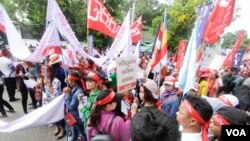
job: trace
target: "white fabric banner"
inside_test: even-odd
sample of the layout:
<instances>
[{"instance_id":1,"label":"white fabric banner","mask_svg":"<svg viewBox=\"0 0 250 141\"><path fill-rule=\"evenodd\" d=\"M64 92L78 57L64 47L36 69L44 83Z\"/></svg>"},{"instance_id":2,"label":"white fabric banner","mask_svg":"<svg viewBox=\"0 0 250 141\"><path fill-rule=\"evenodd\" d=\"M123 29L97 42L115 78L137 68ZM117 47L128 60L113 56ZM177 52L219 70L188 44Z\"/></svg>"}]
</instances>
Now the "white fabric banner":
<instances>
[{"instance_id":1,"label":"white fabric banner","mask_svg":"<svg viewBox=\"0 0 250 141\"><path fill-rule=\"evenodd\" d=\"M219 55L215 55L209 66L210 69L213 69L219 71L223 64L225 59L226 59L226 56Z\"/></svg>"},{"instance_id":2,"label":"white fabric banner","mask_svg":"<svg viewBox=\"0 0 250 141\"><path fill-rule=\"evenodd\" d=\"M0 5L0 16L1 20L3 23L5 28L6 34L8 40L8 44L10 49L10 51L12 54L12 55L21 60L27 57L31 54L27 46L25 46L25 44L23 40L21 39L21 35L19 34L11 20L5 10L1 4Z\"/></svg>"},{"instance_id":3,"label":"white fabric banner","mask_svg":"<svg viewBox=\"0 0 250 141\"><path fill-rule=\"evenodd\" d=\"M7 123L0 121L0 132L12 132L24 129L32 128L37 127L44 125L51 124L49 123L54 123L64 118L64 94L62 94L49 103L49 104L37 109L26 115L14 121Z\"/></svg>"},{"instance_id":4,"label":"white fabric banner","mask_svg":"<svg viewBox=\"0 0 250 141\"><path fill-rule=\"evenodd\" d=\"M129 52L132 45L131 35L130 26L130 13L129 11L120 29L117 34L117 35L114 40L108 52L107 52L105 60L102 66L103 66L105 70L107 68L109 64L113 64L111 63L116 60L118 56L124 54L128 55L130 53L131 56L133 54Z\"/></svg>"}]
</instances>

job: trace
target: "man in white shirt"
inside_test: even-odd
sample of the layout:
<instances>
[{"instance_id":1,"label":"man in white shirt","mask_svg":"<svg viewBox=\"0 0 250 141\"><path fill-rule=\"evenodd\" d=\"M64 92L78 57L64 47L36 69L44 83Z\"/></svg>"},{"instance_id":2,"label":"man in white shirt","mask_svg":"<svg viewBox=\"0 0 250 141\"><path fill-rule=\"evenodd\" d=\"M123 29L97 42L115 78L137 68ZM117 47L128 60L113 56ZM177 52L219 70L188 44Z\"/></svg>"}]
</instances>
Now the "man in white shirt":
<instances>
[{"instance_id":1,"label":"man in white shirt","mask_svg":"<svg viewBox=\"0 0 250 141\"><path fill-rule=\"evenodd\" d=\"M13 61L10 59L9 58L11 57L11 53L5 48L3 49L2 50L2 55L4 55L0 57L0 70L3 74L3 76L2 76L4 80L7 90L9 97L9 101L11 102L19 100L20 99L15 98L16 82L15 72L15 68L13 64Z\"/></svg>"},{"instance_id":2,"label":"man in white shirt","mask_svg":"<svg viewBox=\"0 0 250 141\"><path fill-rule=\"evenodd\" d=\"M177 119L178 123L182 126L182 134L181 141L208 141L208 135L207 131L209 124L210 119L212 116L213 112L212 108L209 103L205 100L199 97L196 97L188 95L185 99L181 104L177 113Z\"/></svg>"}]
</instances>

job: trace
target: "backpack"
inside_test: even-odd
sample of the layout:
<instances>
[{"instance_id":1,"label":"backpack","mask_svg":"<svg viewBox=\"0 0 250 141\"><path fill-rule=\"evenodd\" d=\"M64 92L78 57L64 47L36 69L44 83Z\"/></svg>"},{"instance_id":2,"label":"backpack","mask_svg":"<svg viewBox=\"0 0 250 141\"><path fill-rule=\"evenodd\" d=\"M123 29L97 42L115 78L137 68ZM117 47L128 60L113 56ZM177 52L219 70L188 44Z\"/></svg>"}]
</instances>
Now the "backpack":
<instances>
[{"instance_id":1,"label":"backpack","mask_svg":"<svg viewBox=\"0 0 250 141\"><path fill-rule=\"evenodd\" d=\"M239 107L241 110L245 110L250 107L250 89L249 87L245 85L240 85L242 86L238 86L233 89L233 95L237 97L239 100Z\"/></svg>"},{"instance_id":2,"label":"backpack","mask_svg":"<svg viewBox=\"0 0 250 141\"><path fill-rule=\"evenodd\" d=\"M114 141L111 135L109 135L109 133L111 129L113 122L116 116L114 115L111 120L111 122L108 129L108 132L102 131L100 131L96 126L97 132L97 134L93 137L92 137L90 141Z\"/></svg>"}]
</instances>

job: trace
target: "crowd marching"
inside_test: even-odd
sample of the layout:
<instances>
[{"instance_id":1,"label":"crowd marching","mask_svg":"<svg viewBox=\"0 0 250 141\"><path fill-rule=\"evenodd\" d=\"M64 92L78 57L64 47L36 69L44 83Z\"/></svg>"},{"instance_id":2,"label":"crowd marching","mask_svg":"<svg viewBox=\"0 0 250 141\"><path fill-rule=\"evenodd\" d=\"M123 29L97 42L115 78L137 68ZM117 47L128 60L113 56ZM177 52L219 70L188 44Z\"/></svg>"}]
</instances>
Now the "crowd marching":
<instances>
[{"instance_id":1,"label":"crowd marching","mask_svg":"<svg viewBox=\"0 0 250 141\"><path fill-rule=\"evenodd\" d=\"M0 106L1 118L8 118L7 112L16 112L10 103L19 99L15 98L15 94L17 86L21 94L21 101L24 113L28 114L27 107L28 93L31 99L33 108L35 109L48 104L59 95L65 93L65 115L71 114L76 121L72 124L65 118L53 124L55 128L55 135L57 139L63 138L66 133L72 136L72 141L81 140L87 141L96 140L99 138L105 138L116 141L164 141L217 141L221 140L221 133L222 125L245 125L250 124L250 97L249 93L250 85L250 60L243 61L240 69L234 68L224 68L218 71L207 68L198 71L196 76L197 80L193 87L186 93L177 85L179 72L175 70L175 63L170 59L166 71L162 72L160 80L156 79L155 74L151 71L147 77L137 80L136 88L123 93L117 93L117 76L115 67L111 69L107 74L93 61L78 55L79 62L72 67L67 67L61 63L64 62L59 54L52 54L46 58L43 63L35 63L24 61L14 65L13 58L9 50L2 47L0 60L1 64L5 70L1 70L0 89ZM138 67L145 70L149 60L149 55L143 52L140 57L141 61ZM24 80L32 80L36 81L35 87L31 88L27 87ZM124 102L129 104L130 108L126 114L121 110L121 106ZM9 97L9 103L3 99L4 83ZM67 132L66 125L70 125L71 129Z\"/></svg>"}]
</instances>

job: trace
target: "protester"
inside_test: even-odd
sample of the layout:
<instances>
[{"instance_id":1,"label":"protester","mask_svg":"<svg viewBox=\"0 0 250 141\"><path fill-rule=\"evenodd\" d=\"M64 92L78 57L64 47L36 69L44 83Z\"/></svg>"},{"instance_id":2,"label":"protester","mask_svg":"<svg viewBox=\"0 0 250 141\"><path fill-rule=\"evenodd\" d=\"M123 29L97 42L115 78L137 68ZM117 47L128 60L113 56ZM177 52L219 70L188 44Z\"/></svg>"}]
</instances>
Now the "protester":
<instances>
[{"instance_id":1,"label":"protester","mask_svg":"<svg viewBox=\"0 0 250 141\"><path fill-rule=\"evenodd\" d=\"M249 119L249 115L247 115L244 111L237 109L233 107L228 107L228 106L226 107L221 107L212 117L209 126L210 130L213 135L214 136L210 136L210 141L221 141L221 135L222 125L246 125L248 121L246 120Z\"/></svg>"},{"instance_id":2,"label":"protester","mask_svg":"<svg viewBox=\"0 0 250 141\"><path fill-rule=\"evenodd\" d=\"M34 80L36 81L39 76L40 65L38 63L34 64L31 62L27 62L27 69L26 67L27 72L25 73L25 77L27 77L29 79ZM30 97L32 101L32 105L31 109L32 108L36 109L37 107L37 100L35 98L35 89L33 88L29 88L28 86L28 92L29 90Z\"/></svg>"},{"instance_id":3,"label":"protester","mask_svg":"<svg viewBox=\"0 0 250 141\"><path fill-rule=\"evenodd\" d=\"M62 90L65 86L66 87L65 79L67 75L67 71L61 67L61 64L62 60L60 55L56 54L52 54L51 56L50 54L49 61L49 65L51 65L54 72L55 77L61 82L61 88Z\"/></svg>"},{"instance_id":4,"label":"protester","mask_svg":"<svg viewBox=\"0 0 250 141\"><path fill-rule=\"evenodd\" d=\"M239 72L239 73L235 80L234 79L235 87L240 86L243 84L244 80L246 80L248 77L248 75L246 71L243 71Z\"/></svg>"},{"instance_id":5,"label":"protester","mask_svg":"<svg viewBox=\"0 0 250 141\"><path fill-rule=\"evenodd\" d=\"M183 102L181 104L177 113L177 120L178 122L181 126L183 128L181 132L182 132L181 141L208 141L207 126L208 128L209 121L213 113L212 107L209 104L206 100L202 99L199 97L187 96Z\"/></svg>"},{"instance_id":6,"label":"protester","mask_svg":"<svg viewBox=\"0 0 250 141\"><path fill-rule=\"evenodd\" d=\"M88 133L88 140L89 140L93 137L101 132L104 132L108 134L112 137L114 141L128 141L130 140L130 136L129 132L131 120L127 120L125 123L124 121L121 117L116 115L114 111L117 105L117 101L119 101L118 94L116 94L113 90L109 89L100 92L96 99L96 103L93 108L90 115L87 129Z\"/></svg>"},{"instance_id":7,"label":"protester","mask_svg":"<svg viewBox=\"0 0 250 141\"><path fill-rule=\"evenodd\" d=\"M84 79L84 77L88 74L85 74L84 70L85 70L83 65L79 63L75 64L74 65L74 66L69 69L73 70L73 72L75 72L79 74L82 79L81 78L83 90L86 92L87 95L88 91L86 87L86 83Z\"/></svg>"},{"instance_id":8,"label":"protester","mask_svg":"<svg viewBox=\"0 0 250 141\"><path fill-rule=\"evenodd\" d=\"M205 99L206 99L211 106L212 106L214 114L218 109L220 109L222 107L226 106L235 107L239 104L239 101L237 97L233 95L229 94L224 94L226 95L222 95L217 98L212 98L204 96L201 97Z\"/></svg>"},{"instance_id":9,"label":"protester","mask_svg":"<svg viewBox=\"0 0 250 141\"><path fill-rule=\"evenodd\" d=\"M79 107L80 112L83 114L84 120L86 122L88 121L93 105L97 97L100 92L99 87L101 79L100 78L98 75L98 74L92 72L88 72L90 73L85 77L86 81L86 86L89 91L90 91L89 96L87 100L87 105L80 104ZM86 131L86 123L84 127L84 131ZM78 98L81 99L81 97Z\"/></svg>"},{"instance_id":10,"label":"protester","mask_svg":"<svg viewBox=\"0 0 250 141\"><path fill-rule=\"evenodd\" d=\"M158 89L157 84L152 80L147 78L146 82L141 85L139 94L141 99L143 100L143 105L138 111L135 115L132 120L131 129L131 140L134 141L159 141L157 140L166 141L178 141L180 138L180 134L178 130L178 127L175 121L170 118L166 113L158 109L156 105L158 101ZM138 107L137 103L133 103L131 107Z\"/></svg>"},{"instance_id":11,"label":"protester","mask_svg":"<svg viewBox=\"0 0 250 141\"><path fill-rule=\"evenodd\" d=\"M44 71L43 73L44 79L44 89L42 99L43 97L43 105L45 105L49 103L56 97L60 95L62 93L61 86L61 82L56 78L53 70L52 67L47 65L46 68L46 76ZM43 66L42 69L44 69Z\"/></svg>"},{"instance_id":12,"label":"protester","mask_svg":"<svg viewBox=\"0 0 250 141\"><path fill-rule=\"evenodd\" d=\"M21 99L15 98L16 85L15 68L13 62L11 58L11 53L5 48L3 48L2 51L2 56L0 58L0 63L2 67L0 67L2 69L0 70L3 74L2 79L3 77L6 86L8 95L9 97L9 101L12 102L19 100Z\"/></svg>"},{"instance_id":13,"label":"protester","mask_svg":"<svg viewBox=\"0 0 250 141\"><path fill-rule=\"evenodd\" d=\"M239 100L239 109L245 110L250 109L250 90L249 92L250 88L250 77L248 77L248 78L244 80L242 85L240 86L235 87L233 90L233 95L237 97Z\"/></svg>"},{"instance_id":14,"label":"protester","mask_svg":"<svg viewBox=\"0 0 250 141\"><path fill-rule=\"evenodd\" d=\"M80 118L78 109L79 103L78 97L79 95L83 95L85 94L82 88L81 79L78 73L72 72L72 73L68 75L67 82L68 80L69 85L71 88L68 87L64 88L63 92L67 95L65 103L66 103L67 111L71 113L73 115L77 122L73 127L72 131L72 137L71 141L77 141L78 135L79 132L84 139L84 141L86 140L86 135L84 132L84 124ZM65 135L65 132L64 133Z\"/></svg>"},{"instance_id":15,"label":"protester","mask_svg":"<svg viewBox=\"0 0 250 141\"><path fill-rule=\"evenodd\" d=\"M209 87L209 83L208 80L209 82L210 72L206 72L204 73L200 76L200 80L198 82L200 86L200 88L198 94L200 96L204 95L207 96Z\"/></svg>"},{"instance_id":16,"label":"protester","mask_svg":"<svg viewBox=\"0 0 250 141\"><path fill-rule=\"evenodd\" d=\"M25 62L18 64L16 67L16 76L18 76L19 88L21 95L22 99L21 102L22 100L22 105L24 113L26 114L28 113L27 108L28 93L28 89L24 82L24 79L28 79L29 78L25 77L25 73L28 71L24 68L24 64L28 63L26 62Z\"/></svg>"},{"instance_id":17,"label":"protester","mask_svg":"<svg viewBox=\"0 0 250 141\"><path fill-rule=\"evenodd\" d=\"M51 66L47 65L46 67L46 74L45 76L45 72L42 71L42 74L44 78L43 86L42 99L43 105L47 105L48 104L54 99L58 96L62 94L61 83L55 76L54 72ZM55 124L56 128L55 130L55 134L53 135L57 136L57 139L60 139L64 137L65 135L65 128L64 130L65 124L63 120L61 120L56 123ZM42 67L41 69L45 69L45 68Z\"/></svg>"},{"instance_id":18,"label":"protester","mask_svg":"<svg viewBox=\"0 0 250 141\"><path fill-rule=\"evenodd\" d=\"M186 97L186 96L190 95L191 96L198 96L198 92L200 87L199 83L195 82L194 86L189 90L190 91L183 95L184 96L180 99L183 101Z\"/></svg>"},{"instance_id":19,"label":"protester","mask_svg":"<svg viewBox=\"0 0 250 141\"><path fill-rule=\"evenodd\" d=\"M218 95L217 95L219 90L220 84L219 79L219 75L217 71L215 70L211 70L210 77L209 81L207 82L209 83L208 90L208 96L211 97L218 97Z\"/></svg>"},{"instance_id":20,"label":"protester","mask_svg":"<svg viewBox=\"0 0 250 141\"><path fill-rule=\"evenodd\" d=\"M163 93L160 94L162 105L162 110L168 114L171 118L175 119L176 117L176 112L178 111L179 103L179 99L176 93L176 91L174 87L176 80L174 77L170 76L166 76L164 81L163 84L164 89Z\"/></svg>"},{"instance_id":21,"label":"protester","mask_svg":"<svg viewBox=\"0 0 250 141\"><path fill-rule=\"evenodd\" d=\"M8 112L10 112L14 113L15 112L13 108L8 102L3 99L3 95L4 89L3 82L1 76L0 74L0 113L3 115L1 116L0 117L1 118L7 117L6 110L5 112L4 106L5 106L9 109Z\"/></svg>"},{"instance_id":22,"label":"protester","mask_svg":"<svg viewBox=\"0 0 250 141\"><path fill-rule=\"evenodd\" d=\"M230 94L235 86L234 81L236 77L235 77L237 69L238 68L231 67L233 68L228 69L226 73L222 76L223 84L222 91L226 94Z\"/></svg>"}]
</instances>

